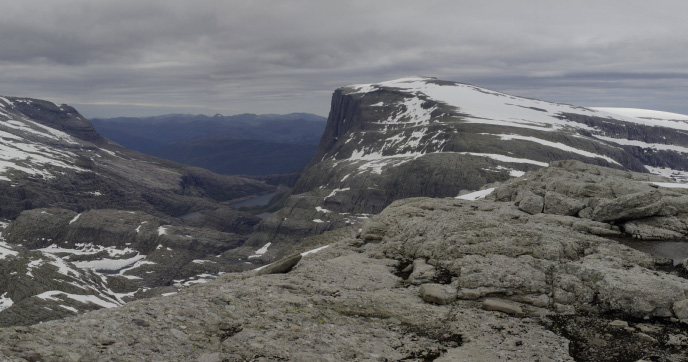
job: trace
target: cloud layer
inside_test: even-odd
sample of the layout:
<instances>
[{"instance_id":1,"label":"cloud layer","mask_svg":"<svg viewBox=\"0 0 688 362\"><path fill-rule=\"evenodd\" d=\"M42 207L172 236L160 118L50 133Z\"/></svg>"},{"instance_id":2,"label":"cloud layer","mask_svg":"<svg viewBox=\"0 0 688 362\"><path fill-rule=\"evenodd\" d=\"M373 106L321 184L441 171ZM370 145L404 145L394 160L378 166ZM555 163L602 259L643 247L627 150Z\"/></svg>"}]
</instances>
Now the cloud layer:
<instances>
[{"instance_id":1,"label":"cloud layer","mask_svg":"<svg viewBox=\"0 0 688 362\"><path fill-rule=\"evenodd\" d=\"M623 0L563 2L558 0L500 1L333 1L119 0L44 0L0 1L0 94L37 97L73 105L89 116L148 115L176 112L193 113L283 113L301 111L326 115L332 90L353 83L368 83L417 74L470 83L518 95L590 106L640 107L687 113L688 75L688 23L684 19L688 4L680 1L645 1Z\"/></svg>"}]
</instances>

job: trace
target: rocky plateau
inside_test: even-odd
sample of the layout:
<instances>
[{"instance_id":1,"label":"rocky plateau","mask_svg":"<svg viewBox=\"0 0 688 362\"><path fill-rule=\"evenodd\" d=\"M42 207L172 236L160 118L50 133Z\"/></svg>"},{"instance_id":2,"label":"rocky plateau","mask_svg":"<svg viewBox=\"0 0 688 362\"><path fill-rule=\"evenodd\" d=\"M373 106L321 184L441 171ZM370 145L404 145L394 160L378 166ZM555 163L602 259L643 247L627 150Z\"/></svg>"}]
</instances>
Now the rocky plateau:
<instances>
[{"instance_id":1,"label":"rocky plateau","mask_svg":"<svg viewBox=\"0 0 688 362\"><path fill-rule=\"evenodd\" d=\"M557 161L480 193L467 193L457 198L412 198L396 201L359 227L347 227L310 237L292 252L302 252L259 270L225 274L210 283L189 287L173 295L135 301L118 308L106 309L28 327L13 327L0 330L0 343L7 360L189 360L206 361L277 360L562 361L682 361L688 358L688 280L680 273L670 273L659 267L666 262L617 242L609 236L627 236L626 225L650 225L654 233L659 226L683 223L688 217L688 191L683 184L672 183L661 177L585 164L578 161ZM648 197L657 206L630 202Z\"/></svg>"}]
</instances>

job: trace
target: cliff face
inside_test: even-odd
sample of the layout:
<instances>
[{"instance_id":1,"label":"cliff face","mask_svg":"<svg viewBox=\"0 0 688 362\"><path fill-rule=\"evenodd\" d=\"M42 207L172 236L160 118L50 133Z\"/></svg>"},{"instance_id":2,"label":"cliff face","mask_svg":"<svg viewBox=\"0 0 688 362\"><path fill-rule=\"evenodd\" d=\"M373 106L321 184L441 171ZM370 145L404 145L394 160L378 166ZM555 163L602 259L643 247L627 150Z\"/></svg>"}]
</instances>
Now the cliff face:
<instances>
[{"instance_id":1,"label":"cliff face","mask_svg":"<svg viewBox=\"0 0 688 362\"><path fill-rule=\"evenodd\" d=\"M253 246L275 241L289 241L356 222L381 210L395 200L417 196L438 197L457 196L461 190L476 190L489 183L503 181L546 166L551 161L569 159L606 167L665 175L680 181L688 174L688 134L688 116L680 120L636 118L580 107L517 97L470 85L422 77L414 77L373 84L344 87L334 92L327 126L316 154L296 184L286 208L261 224L251 240Z\"/></svg>"}]
</instances>

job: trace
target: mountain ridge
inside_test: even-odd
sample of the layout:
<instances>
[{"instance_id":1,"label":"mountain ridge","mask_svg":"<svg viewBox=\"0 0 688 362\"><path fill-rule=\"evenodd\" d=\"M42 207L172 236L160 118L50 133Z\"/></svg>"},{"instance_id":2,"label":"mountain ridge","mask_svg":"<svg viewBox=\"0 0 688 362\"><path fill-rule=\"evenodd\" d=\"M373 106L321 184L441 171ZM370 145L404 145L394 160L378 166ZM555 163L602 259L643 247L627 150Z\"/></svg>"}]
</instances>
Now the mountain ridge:
<instances>
[{"instance_id":1,"label":"mountain ridge","mask_svg":"<svg viewBox=\"0 0 688 362\"><path fill-rule=\"evenodd\" d=\"M395 200L411 197L454 197L464 190L476 190L493 182L501 182L548 165L550 161L572 159L596 165L639 172L650 172L671 177L675 180L688 180L688 136L684 131L688 123L625 117L577 106L518 97L467 84L439 80L427 77L412 77L378 83L341 87L334 92L328 122L317 152L295 185L286 207L260 223L248 243L256 248L271 241L276 252L281 241L289 245L303 237L359 222L369 215L378 213Z\"/></svg>"}]
</instances>

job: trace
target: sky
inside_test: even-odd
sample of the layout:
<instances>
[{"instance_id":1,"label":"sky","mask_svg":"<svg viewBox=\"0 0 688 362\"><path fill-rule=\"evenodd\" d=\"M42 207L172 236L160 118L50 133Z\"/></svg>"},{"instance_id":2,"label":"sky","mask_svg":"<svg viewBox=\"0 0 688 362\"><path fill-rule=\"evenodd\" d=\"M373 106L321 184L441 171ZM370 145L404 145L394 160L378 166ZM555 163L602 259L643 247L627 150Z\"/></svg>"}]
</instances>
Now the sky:
<instances>
[{"instance_id":1,"label":"sky","mask_svg":"<svg viewBox=\"0 0 688 362\"><path fill-rule=\"evenodd\" d=\"M422 75L472 84L516 95L586 106L634 107L688 114L688 2L679 0L575 0L410 1L402 0L349 1L229 0L0 0L0 95L38 98L71 105L87 117L148 116L170 113L217 114L306 112L327 116L333 90L351 84L372 83L413 75Z\"/></svg>"}]
</instances>

